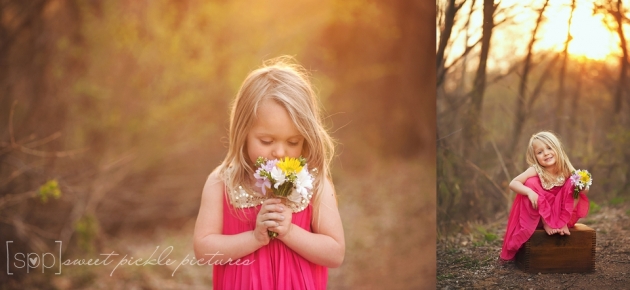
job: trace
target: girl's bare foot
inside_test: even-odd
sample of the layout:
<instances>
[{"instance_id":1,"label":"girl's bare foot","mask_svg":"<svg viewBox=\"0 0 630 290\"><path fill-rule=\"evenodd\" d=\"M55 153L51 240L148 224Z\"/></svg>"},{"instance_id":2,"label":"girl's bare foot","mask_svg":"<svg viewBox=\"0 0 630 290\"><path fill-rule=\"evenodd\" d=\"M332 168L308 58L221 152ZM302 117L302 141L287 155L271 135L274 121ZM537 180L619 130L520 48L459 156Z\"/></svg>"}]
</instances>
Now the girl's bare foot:
<instances>
[{"instance_id":1,"label":"girl's bare foot","mask_svg":"<svg viewBox=\"0 0 630 290\"><path fill-rule=\"evenodd\" d=\"M557 233L560 231L557 229L553 229L545 223L543 223L543 227L546 232L548 235L552 235Z\"/></svg>"},{"instance_id":2,"label":"girl's bare foot","mask_svg":"<svg viewBox=\"0 0 630 290\"><path fill-rule=\"evenodd\" d=\"M560 233L560 235L570 235L570 232L567 226L568 225L564 225L561 229L558 230L558 233Z\"/></svg>"}]
</instances>

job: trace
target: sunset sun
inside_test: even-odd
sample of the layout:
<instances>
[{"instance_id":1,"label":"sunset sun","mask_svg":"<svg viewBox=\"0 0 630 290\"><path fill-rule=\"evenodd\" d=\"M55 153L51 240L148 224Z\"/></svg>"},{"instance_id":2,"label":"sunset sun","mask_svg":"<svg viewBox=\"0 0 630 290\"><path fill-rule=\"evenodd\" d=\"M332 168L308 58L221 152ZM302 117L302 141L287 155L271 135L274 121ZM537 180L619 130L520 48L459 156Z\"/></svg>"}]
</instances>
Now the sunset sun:
<instances>
[{"instance_id":1,"label":"sunset sun","mask_svg":"<svg viewBox=\"0 0 630 290\"><path fill-rule=\"evenodd\" d=\"M602 15L593 15L592 11L589 7L583 6L579 6L574 10L570 32L572 37L568 50L569 54L576 57L584 57L597 60L603 60L612 55L616 54L618 50L617 38L614 32L609 30L602 21ZM540 49L552 49L558 51L563 50L567 35L568 20L570 13L570 7L566 6L552 8L546 11L547 20L541 28L541 32L538 44Z\"/></svg>"}]
</instances>

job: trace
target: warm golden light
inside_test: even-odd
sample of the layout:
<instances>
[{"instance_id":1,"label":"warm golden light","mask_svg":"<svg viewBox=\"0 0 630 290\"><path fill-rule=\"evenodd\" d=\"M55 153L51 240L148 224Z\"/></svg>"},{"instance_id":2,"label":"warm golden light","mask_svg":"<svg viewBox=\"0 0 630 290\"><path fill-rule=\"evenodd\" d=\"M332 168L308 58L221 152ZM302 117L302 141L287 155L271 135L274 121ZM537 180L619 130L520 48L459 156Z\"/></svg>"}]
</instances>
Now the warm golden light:
<instances>
[{"instance_id":1,"label":"warm golden light","mask_svg":"<svg viewBox=\"0 0 630 290\"><path fill-rule=\"evenodd\" d=\"M590 6L584 5L580 6L578 5L573 14L571 29L571 34L573 38L569 45L568 52L572 55L578 57L584 57L599 60L604 60L609 56L613 55L618 51L617 38L614 32L609 30L602 21L602 15L593 15ZM569 14L571 10L569 6L565 6L551 8L545 13L547 17L547 21L541 28L541 33L538 48L543 49L552 49L558 51L562 51L566 40Z\"/></svg>"}]
</instances>

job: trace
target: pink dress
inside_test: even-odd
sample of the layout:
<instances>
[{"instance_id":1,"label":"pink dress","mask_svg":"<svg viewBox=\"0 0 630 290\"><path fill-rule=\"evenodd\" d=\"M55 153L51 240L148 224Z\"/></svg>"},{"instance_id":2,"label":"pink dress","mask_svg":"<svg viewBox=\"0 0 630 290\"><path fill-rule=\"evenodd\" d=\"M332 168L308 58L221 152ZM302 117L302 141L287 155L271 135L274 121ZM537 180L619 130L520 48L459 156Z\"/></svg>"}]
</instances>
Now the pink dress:
<instances>
[{"instance_id":1,"label":"pink dress","mask_svg":"<svg viewBox=\"0 0 630 290\"><path fill-rule=\"evenodd\" d=\"M213 289L322 289L326 289L328 268L310 262L276 239L272 239L267 245L260 248L254 252L241 258L241 261L249 261L251 265L213 265ZM260 209L260 205L255 207L236 209L230 205L224 195L223 210L223 234L231 235L254 230L256 217ZM292 223L312 232L311 226L312 206L310 204L303 210L292 215Z\"/></svg>"},{"instance_id":2,"label":"pink dress","mask_svg":"<svg viewBox=\"0 0 630 290\"><path fill-rule=\"evenodd\" d=\"M504 260L513 260L518 250L532 235L538 226L541 218L551 227L557 229L566 225L570 228L573 228L578 219L586 216L589 208L589 203L588 199L584 193L580 192L578 199L578 204L573 208L574 201L573 194L573 185L568 177L563 186L555 186L548 190L543 189L539 176L534 176L527 179L524 184L538 194L538 209L534 209L529 199L525 195L517 194L511 209L501 252L500 258Z\"/></svg>"}]
</instances>

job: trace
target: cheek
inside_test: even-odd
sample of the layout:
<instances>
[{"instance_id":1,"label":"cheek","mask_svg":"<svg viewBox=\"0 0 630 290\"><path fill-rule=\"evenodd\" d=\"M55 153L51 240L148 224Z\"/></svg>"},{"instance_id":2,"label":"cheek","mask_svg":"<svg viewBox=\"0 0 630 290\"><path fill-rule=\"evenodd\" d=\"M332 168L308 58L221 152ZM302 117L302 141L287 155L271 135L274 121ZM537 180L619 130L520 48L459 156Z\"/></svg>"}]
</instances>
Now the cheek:
<instances>
[{"instance_id":1,"label":"cheek","mask_svg":"<svg viewBox=\"0 0 630 290\"><path fill-rule=\"evenodd\" d=\"M263 155L259 147L260 146L256 146L255 143L249 143L249 141L246 145L246 150L248 158L249 156L249 161L253 163L255 163L256 159L260 156Z\"/></svg>"},{"instance_id":2,"label":"cheek","mask_svg":"<svg viewBox=\"0 0 630 290\"><path fill-rule=\"evenodd\" d=\"M307 153L306 147L307 149L306 143L304 143L300 146L293 147L291 151L295 158L296 157L303 156L304 158L306 151Z\"/></svg>"}]
</instances>

